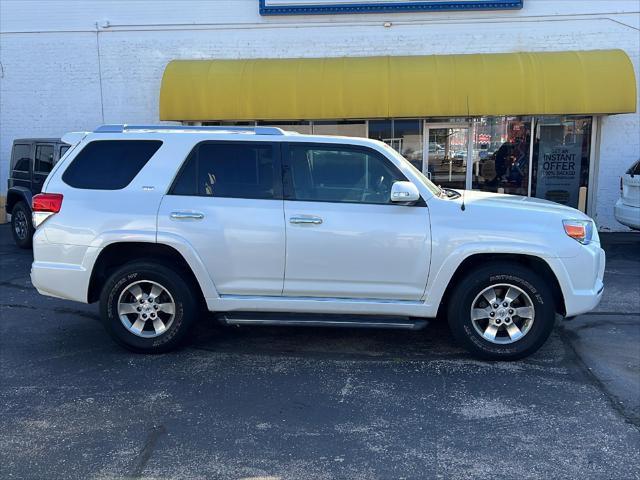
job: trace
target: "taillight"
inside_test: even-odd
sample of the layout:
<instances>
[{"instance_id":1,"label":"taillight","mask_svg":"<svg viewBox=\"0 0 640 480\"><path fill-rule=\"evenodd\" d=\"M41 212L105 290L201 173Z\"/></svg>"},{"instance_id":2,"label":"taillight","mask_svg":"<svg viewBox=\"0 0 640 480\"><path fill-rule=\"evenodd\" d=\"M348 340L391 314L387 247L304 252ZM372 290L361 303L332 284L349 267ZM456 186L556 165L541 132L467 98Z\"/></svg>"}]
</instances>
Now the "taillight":
<instances>
[{"instance_id":1,"label":"taillight","mask_svg":"<svg viewBox=\"0 0 640 480\"><path fill-rule=\"evenodd\" d=\"M61 208L64 195L55 193L42 193L34 196L32 199L33 223L35 228L36 228L52 215L59 212Z\"/></svg>"},{"instance_id":2,"label":"taillight","mask_svg":"<svg viewBox=\"0 0 640 480\"><path fill-rule=\"evenodd\" d=\"M623 192L623 177L620 177L620 193L622 196Z\"/></svg>"}]
</instances>

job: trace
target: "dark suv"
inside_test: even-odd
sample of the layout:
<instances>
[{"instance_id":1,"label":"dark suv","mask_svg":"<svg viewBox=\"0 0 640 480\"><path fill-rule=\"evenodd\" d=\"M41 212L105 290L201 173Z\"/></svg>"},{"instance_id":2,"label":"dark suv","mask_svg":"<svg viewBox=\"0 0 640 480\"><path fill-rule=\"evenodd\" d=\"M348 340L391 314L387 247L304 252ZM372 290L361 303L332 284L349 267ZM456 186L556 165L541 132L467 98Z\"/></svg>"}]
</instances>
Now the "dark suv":
<instances>
[{"instance_id":1,"label":"dark suv","mask_svg":"<svg viewBox=\"0 0 640 480\"><path fill-rule=\"evenodd\" d=\"M30 138L14 140L12 151L7 193L6 212L11 215L11 221L13 237L17 245L22 248L30 248L32 243L32 237L34 230L31 218L31 202L33 195L40 193L44 182L51 169L70 147L59 139L53 138Z\"/></svg>"}]
</instances>

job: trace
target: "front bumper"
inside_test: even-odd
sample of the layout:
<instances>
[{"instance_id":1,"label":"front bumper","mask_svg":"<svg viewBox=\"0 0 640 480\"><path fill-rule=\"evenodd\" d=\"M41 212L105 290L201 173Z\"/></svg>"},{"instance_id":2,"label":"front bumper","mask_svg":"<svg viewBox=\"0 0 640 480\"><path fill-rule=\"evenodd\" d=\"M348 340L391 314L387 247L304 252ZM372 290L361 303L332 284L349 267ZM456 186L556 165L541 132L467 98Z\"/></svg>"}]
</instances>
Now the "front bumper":
<instances>
[{"instance_id":1,"label":"front bumper","mask_svg":"<svg viewBox=\"0 0 640 480\"><path fill-rule=\"evenodd\" d=\"M580 247L579 253L575 257L558 259L554 260L556 264L553 268L561 287L565 303L565 313L568 318L585 313L595 309L601 300L604 289L604 276L606 261L606 256L604 251L596 241Z\"/></svg>"}]
</instances>

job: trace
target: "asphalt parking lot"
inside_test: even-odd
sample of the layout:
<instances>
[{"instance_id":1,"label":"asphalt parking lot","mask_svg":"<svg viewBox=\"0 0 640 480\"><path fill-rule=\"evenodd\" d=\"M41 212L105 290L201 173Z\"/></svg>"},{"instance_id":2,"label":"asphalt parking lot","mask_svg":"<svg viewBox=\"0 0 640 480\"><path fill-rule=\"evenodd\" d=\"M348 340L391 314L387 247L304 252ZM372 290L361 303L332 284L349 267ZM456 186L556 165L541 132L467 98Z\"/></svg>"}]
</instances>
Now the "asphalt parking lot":
<instances>
[{"instance_id":1,"label":"asphalt parking lot","mask_svg":"<svg viewBox=\"0 0 640 480\"><path fill-rule=\"evenodd\" d=\"M472 359L453 343L445 324L433 322L422 332L329 329L265 328L221 328L208 318L199 323L194 344L178 352L159 356L134 355L118 348L107 336L99 322L96 305L83 305L39 296L29 282L31 252L14 248L7 225L0 226L0 477L36 479L140 478L151 479L407 479L527 478L640 479L640 235L622 234L605 236L608 258L605 297L596 312L558 325L550 340L534 357L515 363L486 363Z\"/></svg>"}]
</instances>

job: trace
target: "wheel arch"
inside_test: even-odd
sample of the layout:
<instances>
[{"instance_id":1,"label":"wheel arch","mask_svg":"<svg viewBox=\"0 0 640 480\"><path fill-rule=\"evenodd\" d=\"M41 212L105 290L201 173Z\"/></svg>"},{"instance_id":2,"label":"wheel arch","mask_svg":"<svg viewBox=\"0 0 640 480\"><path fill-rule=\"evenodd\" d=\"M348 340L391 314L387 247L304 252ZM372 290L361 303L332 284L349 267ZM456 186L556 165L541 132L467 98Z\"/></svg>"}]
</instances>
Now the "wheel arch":
<instances>
[{"instance_id":1,"label":"wheel arch","mask_svg":"<svg viewBox=\"0 0 640 480\"><path fill-rule=\"evenodd\" d=\"M28 189L24 187L12 187L8 189L7 193L5 209L7 213L11 214L14 207L18 202L23 201L31 211L32 192Z\"/></svg>"},{"instance_id":2,"label":"wheel arch","mask_svg":"<svg viewBox=\"0 0 640 480\"><path fill-rule=\"evenodd\" d=\"M102 248L93 265L90 278L87 295L88 303L96 302L99 298L103 286L111 273L120 267L132 261L152 261L159 262L173 269L182 271L193 286L201 304L206 306L205 301L205 295L201 284L188 261L176 248L162 243L142 242L114 242Z\"/></svg>"},{"instance_id":3,"label":"wheel arch","mask_svg":"<svg viewBox=\"0 0 640 480\"><path fill-rule=\"evenodd\" d=\"M562 315L566 314L565 300L563 292L557 277L549 263L543 258L538 256L516 253L476 253L468 256L459 264L453 275L450 279L440 301L438 308L438 318L445 314L448 302L453 292L455 286L465 274L483 265L494 263L498 261L515 263L528 268L542 277L548 284L551 288L556 311Z\"/></svg>"}]
</instances>

